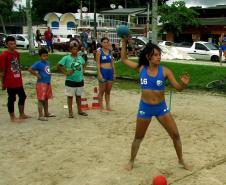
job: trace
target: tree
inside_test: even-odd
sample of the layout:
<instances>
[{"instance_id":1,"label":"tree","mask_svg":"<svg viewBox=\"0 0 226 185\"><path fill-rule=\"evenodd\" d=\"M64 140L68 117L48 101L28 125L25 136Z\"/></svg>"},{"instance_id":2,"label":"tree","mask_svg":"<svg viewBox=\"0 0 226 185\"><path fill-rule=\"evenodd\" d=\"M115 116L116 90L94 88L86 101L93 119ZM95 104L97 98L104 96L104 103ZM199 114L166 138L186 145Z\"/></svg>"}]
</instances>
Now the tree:
<instances>
[{"instance_id":1,"label":"tree","mask_svg":"<svg viewBox=\"0 0 226 185\"><path fill-rule=\"evenodd\" d=\"M26 0L26 10L27 24L28 30L29 46L29 53L30 55L34 55L35 54L34 43L34 39L32 27L32 23L31 12L31 6L30 8L31 3L30 0Z\"/></svg>"},{"instance_id":2,"label":"tree","mask_svg":"<svg viewBox=\"0 0 226 185\"><path fill-rule=\"evenodd\" d=\"M10 15L14 4L14 0L0 0L0 10L1 8L0 15L0 19L3 29L3 31L6 35L6 31L4 22L3 17L6 17Z\"/></svg>"},{"instance_id":3,"label":"tree","mask_svg":"<svg viewBox=\"0 0 226 185\"><path fill-rule=\"evenodd\" d=\"M176 2L172 2L174 3L170 6L165 4L160 7L159 6L160 21L163 25L162 26L162 31L172 32L173 34L177 35L183 31L186 27L191 26L197 26L199 25L199 21L196 16L200 15L195 11L191 9L186 7L184 1L178 1Z\"/></svg>"},{"instance_id":4,"label":"tree","mask_svg":"<svg viewBox=\"0 0 226 185\"><path fill-rule=\"evenodd\" d=\"M62 13L71 12L76 13L78 8L79 10L80 8L80 0L32 0L32 15L34 19L32 20L43 20L44 17L47 13L52 12L57 12ZM118 8L118 5L122 5L124 8L126 3L128 9L129 8L133 8L146 7L147 1L152 1L150 0L99 0L97 1L96 2L96 12L98 12L111 9L109 4L115 4ZM90 12L94 12L94 0L82 0L82 4L88 8L90 7ZM160 5L164 4L167 0L158 0L159 5Z\"/></svg>"}]
</instances>

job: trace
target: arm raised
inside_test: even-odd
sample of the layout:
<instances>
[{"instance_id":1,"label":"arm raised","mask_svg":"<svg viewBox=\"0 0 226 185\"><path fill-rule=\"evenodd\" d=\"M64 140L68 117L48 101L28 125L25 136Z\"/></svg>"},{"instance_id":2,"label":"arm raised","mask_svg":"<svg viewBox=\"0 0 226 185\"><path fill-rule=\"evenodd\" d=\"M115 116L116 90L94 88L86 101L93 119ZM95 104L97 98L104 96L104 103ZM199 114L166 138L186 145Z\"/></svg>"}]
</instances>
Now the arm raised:
<instances>
[{"instance_id":1,"label":"arm raised","mask_svg":"<svg viewBox=\"0 0 226 185\"><path fill-rule=\"evenodd\" d=\"M122 41L121 55L121 59L124 64L131 68L137 70L135 71L139 71L139 68L137 63L132 61L128 59L127 55L126 48L127 39L123 38L122 37L121 43Z\"/></svg>"}]
</instances>

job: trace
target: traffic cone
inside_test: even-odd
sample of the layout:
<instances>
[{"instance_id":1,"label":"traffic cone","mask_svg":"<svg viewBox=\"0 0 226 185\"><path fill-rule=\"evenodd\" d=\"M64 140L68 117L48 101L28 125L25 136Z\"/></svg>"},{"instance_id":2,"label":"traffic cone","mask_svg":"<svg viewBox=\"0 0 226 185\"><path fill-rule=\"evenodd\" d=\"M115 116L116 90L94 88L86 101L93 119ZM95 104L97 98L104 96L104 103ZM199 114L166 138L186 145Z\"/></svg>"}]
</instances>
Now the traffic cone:
<instances>
[{"instance_id":1,"label":"traffic cone","mask_svg":"<svg viewBox=\"0 0 226 185\"><path fill-rule=\"evenodd\" d=\"M81 110L85 111L83 110L89 110L88 101L87 103L87 98L82 97L81 100Z\"/></svg>"},{"instance_id":2,"label":"traffic cone","mask_svg":"<svg viewBox=\"0 0 226 185\"><path fill-rule=\"evenodd\" d=\"M98 95L98 91L97 87L94 87L94 92L92 104L92 109L100 109L100 107Z\"/></svg>"}]
</instances>

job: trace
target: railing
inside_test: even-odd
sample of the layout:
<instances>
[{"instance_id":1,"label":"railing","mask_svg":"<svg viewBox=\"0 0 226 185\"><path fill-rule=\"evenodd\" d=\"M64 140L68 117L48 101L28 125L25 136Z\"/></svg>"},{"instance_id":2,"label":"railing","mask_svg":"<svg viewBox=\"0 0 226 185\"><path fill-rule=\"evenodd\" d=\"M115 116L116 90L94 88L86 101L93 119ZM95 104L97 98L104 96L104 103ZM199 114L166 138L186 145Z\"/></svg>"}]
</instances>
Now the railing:
<instances>
[{"instance_id":1,"label":"railing","mask_svg":"<svg viewBox=\"0 0 226 185\"><path fill-rule=\"evenodd\" d=\"M115 28L119 25L128 25L126 26L131 27L135 26L135 23L129 23L125 21L116 20L112 19L97 19L97 27L102 27ZM81 21L78 22L82 24L77 26L81 27L94 27L94 21L90 19L84 19Z\"/></svg>"}]
</instances>

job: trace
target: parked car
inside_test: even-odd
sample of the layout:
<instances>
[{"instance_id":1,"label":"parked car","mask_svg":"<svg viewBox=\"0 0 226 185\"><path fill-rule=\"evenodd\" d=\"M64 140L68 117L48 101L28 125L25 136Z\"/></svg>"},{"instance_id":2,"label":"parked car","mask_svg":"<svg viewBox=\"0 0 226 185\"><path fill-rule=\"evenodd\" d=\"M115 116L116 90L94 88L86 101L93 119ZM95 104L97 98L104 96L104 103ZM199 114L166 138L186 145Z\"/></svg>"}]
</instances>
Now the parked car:
<instances>
[{"instance_id":1,"label":"parked car","mask_svg":"<svg viewBox=\"0 0 226 185\"><path fill-rule=\"evenodd\" d=\"M77 34L70 34L66 35L53 35L53 43L59 43L71 41L69 40L75 37L79 37L79 35Z\"/></svg>"},{"instance_id":2,"label":"parked car","mask_svg":"<svg viewBox=\"0 0 226 185\"><path fill-rule=\"evenodd\" d=\"M69 51L69 42L71 41L66 41L68 42L54 42L53 44L53 48L59 51L65 51L63 52Z\"/></svg>"},{"instance_id":3,"label":"parked car","mask_svg":"<svg viewBox=\"0 0 226 185\"><path fill-rule=\"evenodd\" d=\"M16 40L16 44L17 48L29 49L29 44L28 35L26 34L13 34L9 35L15 37ZM42 47L46 47L47 45L45 41L42 41L41 45ZM35 48L38 48L38 44L35 40L35 35L34 38L34 44Z\"/></svg>"},{"instance_id":4,"label":"parked car","mask_svg":"<svg viewBox=\"0 0 226 185\"><path fill-rule=\"evenodd\" d=\"M132 39L134 42L135 46L139 49L141 49L145 47L145 45L149 42L147 38L142 36L138 36L136 37L132 37Z\"/></svg>"},{"instance_id":5,"label":"parked car","mask_svg":"<svg viewBox=\"0 0 226 185\"><path fill-rule=\"evenodd\" d=\"M177 47L179 48L187 53L192 57L196 59L203 60L209 60L214 62L215 61L219 61L219 51L217 47L213 44L209 42L199 41L194 43L192 44L181 45Z\"/></svg>"},{"instance_id":6,"label":"parked car","mask_svg":"<svg viewBox=\"0 0 226 185\"><path fill-rule=\"evenodd\" d=\"M7 36L6 34L2 33L0 33L0 46L5 46L5 40Z\"/></svg>"},{"instance_id":7,"label":"parked car","mask_svg":"<svg viewBox=\"0 0 226 185\"><path fill-rule=\"evenodd\" d=\"M174 46L174 43L170 41L160 41L158 44L158 45L163 46Z\"/></svg>"}]
</instances>

